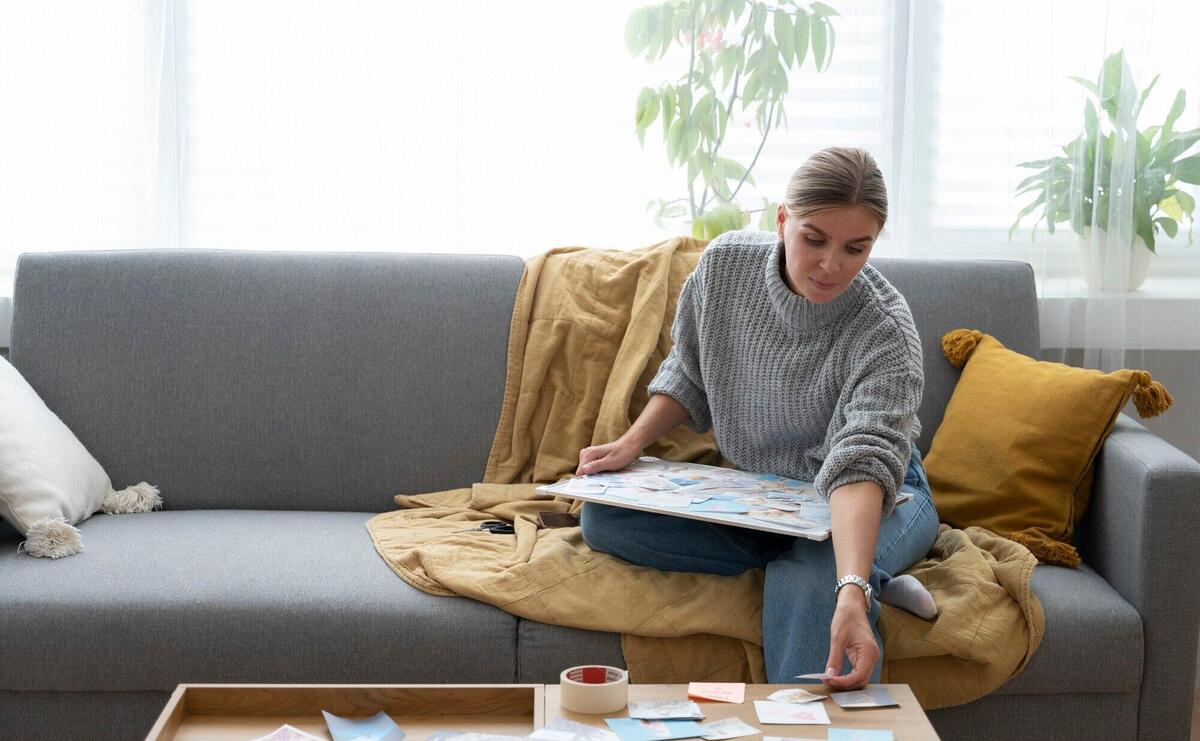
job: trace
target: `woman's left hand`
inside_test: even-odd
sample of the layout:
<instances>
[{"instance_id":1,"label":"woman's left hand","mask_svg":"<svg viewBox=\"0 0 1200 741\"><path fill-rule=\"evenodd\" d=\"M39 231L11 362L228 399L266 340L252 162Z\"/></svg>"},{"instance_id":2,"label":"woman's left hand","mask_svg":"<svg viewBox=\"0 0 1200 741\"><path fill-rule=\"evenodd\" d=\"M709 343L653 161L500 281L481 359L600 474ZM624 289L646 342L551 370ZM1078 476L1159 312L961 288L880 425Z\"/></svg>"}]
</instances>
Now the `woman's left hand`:
<instances>
[{"instance_id":1,"label":"woman's left hand","mask_svg":"<svg viewBox=\"0 0 1200 741\"><path fill-rule=\"evenodd\" d=\"M837 674L843 666L843 656L847 656L853 669L847 675L830 677L824 683L839 691L860 689L869 683L873 667L881 654L868 619L864 593L856 588L846 588L840 591L831 626L831 643L827 666L832 674Z\"/></svg>"}]
</instances>

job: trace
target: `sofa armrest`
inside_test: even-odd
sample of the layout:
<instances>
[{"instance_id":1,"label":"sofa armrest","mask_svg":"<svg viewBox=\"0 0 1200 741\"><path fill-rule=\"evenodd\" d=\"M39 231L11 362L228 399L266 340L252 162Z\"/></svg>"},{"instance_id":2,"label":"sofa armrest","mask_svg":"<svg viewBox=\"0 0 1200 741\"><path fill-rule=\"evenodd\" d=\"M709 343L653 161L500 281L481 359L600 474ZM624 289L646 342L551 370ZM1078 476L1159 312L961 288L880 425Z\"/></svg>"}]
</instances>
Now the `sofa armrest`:
<instances>
[{"instance_id":1,"label":"sofa armrest","mask_svg":"<svg viewBox=\"0 0 1200 741\"><path fill-rule=\"evenodd\" d=\"M1145 646L1139 712L1139 738L1187 738L1191 719L1198 629L1200 625L1200 581L1196 577L1197 544L1200 537L1200 464L1122 413L1097 457L1094 489L1090 508L1081 526L1083 559L1135 608L1142 618Z\"/></svg>"}]
</instances>

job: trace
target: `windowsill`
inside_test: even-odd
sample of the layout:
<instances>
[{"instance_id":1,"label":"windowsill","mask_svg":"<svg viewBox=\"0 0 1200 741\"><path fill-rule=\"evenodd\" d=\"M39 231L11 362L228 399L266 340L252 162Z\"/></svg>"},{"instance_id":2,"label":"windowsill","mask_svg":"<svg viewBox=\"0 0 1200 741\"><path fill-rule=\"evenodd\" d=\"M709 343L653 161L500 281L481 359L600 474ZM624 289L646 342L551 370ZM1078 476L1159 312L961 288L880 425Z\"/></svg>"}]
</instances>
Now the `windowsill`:
<instances>
[{"instance_id":1,"label":"windowsill","mask_svg":"<svg viewBox=\"0 0 1200 741\"><path fill-rule=\"evenodd\" d=\"M1200 276L1163 276L1151 275L1138 290L1129 292L1097 291L1092 293L1080 277L1068 279L1040 279L1038 284L1041 343L1043 348L1107 347L1133 349L1184 350L1200 350Z\"/></svg>"}]
</instances>

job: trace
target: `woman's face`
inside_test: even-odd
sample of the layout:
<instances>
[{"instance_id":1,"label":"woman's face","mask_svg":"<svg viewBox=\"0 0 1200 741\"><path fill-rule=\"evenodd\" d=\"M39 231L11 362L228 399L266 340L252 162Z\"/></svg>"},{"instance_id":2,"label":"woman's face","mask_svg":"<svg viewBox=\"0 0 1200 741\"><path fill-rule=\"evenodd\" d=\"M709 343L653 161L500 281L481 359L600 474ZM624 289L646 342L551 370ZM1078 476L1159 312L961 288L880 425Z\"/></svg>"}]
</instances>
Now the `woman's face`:
<instances>
[{"instance_id":1,"label":"woman's face","mask_svg":"<svg viewBox=\"0 0 1200 741\"><path fill-rule=\"evenodd\" d=\"M778 232L784 243L785 263L785 279L792 291L815 303L826 303L840 295L850 284L866 262L881 227L871 212L863 206L839 207L802 217L792 217L782 205L778 208L777 221Z\"/></svg>"}]
</instances>

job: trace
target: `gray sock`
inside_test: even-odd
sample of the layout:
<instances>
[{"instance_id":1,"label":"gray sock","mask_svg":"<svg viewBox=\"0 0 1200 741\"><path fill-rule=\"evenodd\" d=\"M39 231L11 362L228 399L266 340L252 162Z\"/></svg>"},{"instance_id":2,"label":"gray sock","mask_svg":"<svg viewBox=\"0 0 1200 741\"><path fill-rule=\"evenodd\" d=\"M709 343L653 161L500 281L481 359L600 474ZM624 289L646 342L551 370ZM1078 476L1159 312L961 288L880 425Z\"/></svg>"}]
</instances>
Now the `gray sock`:
<instances>
[{"instance_id":1,"label":"gray sock","mask_svg":"<svg viewBox=\"0 0 1200 741\"><path fill-rule=\"evenodd\" d=\"M910 575L901 575L890 580L881 590L879 597L881 602L903 609L917 616L927 620L932 619L937 616L937 606L929 592L922 583Z\"/></svg>"}]
</instances>

